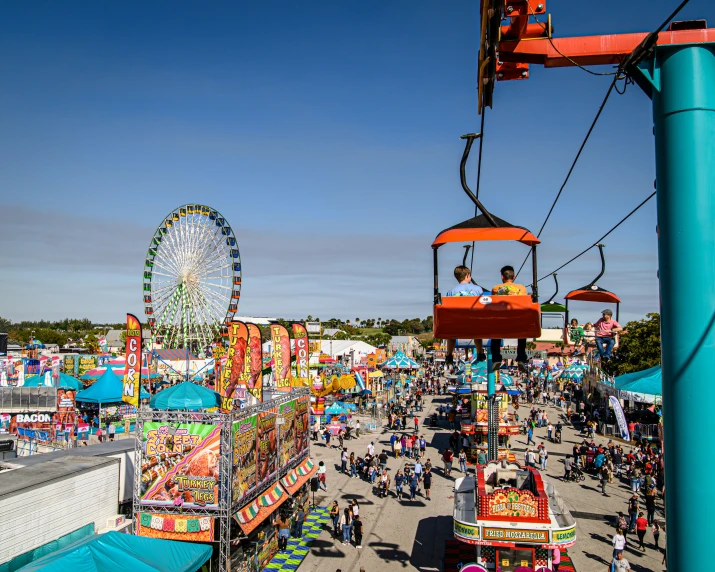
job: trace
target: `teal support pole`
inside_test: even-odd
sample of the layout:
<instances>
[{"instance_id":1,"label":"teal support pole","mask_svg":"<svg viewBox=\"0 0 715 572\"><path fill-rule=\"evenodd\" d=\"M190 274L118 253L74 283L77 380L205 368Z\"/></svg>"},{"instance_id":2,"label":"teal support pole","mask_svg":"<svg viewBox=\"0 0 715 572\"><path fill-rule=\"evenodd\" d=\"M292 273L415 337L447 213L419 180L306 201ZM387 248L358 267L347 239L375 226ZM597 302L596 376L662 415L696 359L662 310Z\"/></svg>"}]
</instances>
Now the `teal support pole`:
<instances>
[{"instance_id":1,"label":"teal support pole","mask_svg":"<svg viewBox=\"0 0 715 572\"><path fill-rule=\"evenodd\" d=\"M715 403L715 387L711 380L715 362L715 44L657 46L653 59L642 63L638 83L652 96L656 155L659 273L661 304L661 333L663 380L663 408L667 497L666 502L668 571L697 570L703 566L702 552L712 541L710 529L703 520L703 508L715 506L715 489L707 485L707 477L715 471L710 423Z\"/></svg>"},{"instance_id":2,"label":"teal support pole","mask_svg":"<svg viewBox=\"0 0 715 572\"><path fill-rule=\"evenodd\" d=\"M496 400L496 377L494 371L490 346L488 345L486 349L487 363L487 386L488 428L487 442L488 446L488 454L487 456L489 461L496 461L498 458L498 410Z\"/></svg>"},{"instance_id":3,"label":"teal support pole","mask_svg":"<svg viewBox=\"0 0 715 572\"><path fill-rule=\"evenodd\" d=\"M496 391L495 386L496 382L496 378L495 373L493 370L493 365L491 351L488 345L486 349L487 363L487 393L489 397L495 395Z\"/></svg>"}]
</instances>

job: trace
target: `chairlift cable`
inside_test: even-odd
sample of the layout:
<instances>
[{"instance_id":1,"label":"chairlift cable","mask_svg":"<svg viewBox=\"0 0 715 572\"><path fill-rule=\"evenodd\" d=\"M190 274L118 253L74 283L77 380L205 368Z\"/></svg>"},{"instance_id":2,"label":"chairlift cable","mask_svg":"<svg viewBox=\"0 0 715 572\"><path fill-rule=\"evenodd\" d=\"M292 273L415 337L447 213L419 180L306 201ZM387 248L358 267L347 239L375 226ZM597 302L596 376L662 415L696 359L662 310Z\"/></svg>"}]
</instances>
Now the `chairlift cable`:
<instances>
[{"instance_id":1,"label":"chairlift cable","mask_svg":"<svg viewBox=\"0 0 715 572\"><path fill-rule=\"evenodd\" d=\"M483 106L481 115L480 132L481 136L480 139L477 170L477 177L475 189L475 195L478 200L479 195L481 176L482 157L484 134L485 119L486 111L486 107ZM473 240L472 244L472 248L470 264L470 274L472 273L474 256L474 250L475 244ZM475 204L475 218L478 214L478 209Z\"/></svg>"}]
</instances>

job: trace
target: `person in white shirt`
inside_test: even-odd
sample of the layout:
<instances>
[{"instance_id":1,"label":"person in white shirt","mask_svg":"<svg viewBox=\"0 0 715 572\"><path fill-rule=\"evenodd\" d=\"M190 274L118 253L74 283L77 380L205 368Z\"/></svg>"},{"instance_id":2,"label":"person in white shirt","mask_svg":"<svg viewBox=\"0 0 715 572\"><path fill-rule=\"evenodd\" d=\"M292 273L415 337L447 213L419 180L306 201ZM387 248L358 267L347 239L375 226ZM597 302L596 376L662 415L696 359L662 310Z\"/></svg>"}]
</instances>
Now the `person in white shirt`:
<instances>
[{"instance_id":1,"label":"person in white shirt","mask_svg":"<svg viewBox=\"0 0 715 572\"><path fill-rule=\"evenodd\" d=\"M613 551L613 555L614 561L618 556L618 555L622 553L625 548L626 543L626 539L619 528L613 538L612 543L614 548Z\"/></svg>"},{"instance_id":2,"label":"person in white shirt","mask_svg":"<svg viewBox=\"0 0 715 572\"><path fill-rule=\"evenodd\" d=\"M630 572L631 570L630 566L627 560L623 557L623 553L619 552L617 556L613 560L612 564L614 572Z\"/></svg>"},{"instance_id":3,"label":"person in white shirt","mask_svg":"<svg viewBox=\"0 0 715 572\"><path fill-rule=\"evenodd\" d=\"M539 455L540 467L541 471L546 471L548 454L545 447L541 446L539 450Z\"/></svg>"},{"instance_id":4,"label":"person in white shirt","mask_svg":"<svg viewBox=\"0 0 715 572\"><path fill-rule=\"evenodd\" d=\"M371 441L367 448L368 452L368 453L371 457L374 456L375 452L375 449L373 441L372 443Z\"/></svg>"}]
</instances>

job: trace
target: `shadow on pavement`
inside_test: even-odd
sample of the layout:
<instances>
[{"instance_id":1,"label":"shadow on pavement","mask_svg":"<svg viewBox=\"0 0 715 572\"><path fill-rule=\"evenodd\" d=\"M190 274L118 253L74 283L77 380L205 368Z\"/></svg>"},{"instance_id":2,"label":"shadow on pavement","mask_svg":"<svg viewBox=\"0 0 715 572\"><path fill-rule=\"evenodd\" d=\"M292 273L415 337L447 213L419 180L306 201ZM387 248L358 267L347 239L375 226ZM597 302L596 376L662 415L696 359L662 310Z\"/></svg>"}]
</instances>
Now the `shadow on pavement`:
<instances>
[{"instance_id":1,"label":"shadow on pavement","mask_svg":"<svg viewBox=\"0 0 715 572\"><path fill-rule=\"evenodd\" d=\"M314 540L310 550L313 555L326 558L345 558L346 554L334 544L338 541L317 539Z\"/></svg>"},{"instance_id":2,"label":"shadow on pavement","mask_svg":"<svg viewBox=\"0 0 715 572\"><path fill-rule=\"evenodd\" d=\"M407 567L407 563L409 559L409 555L402 550L400 550L398 545L393 543L379 542L370 542L368 545L375 551L376 555L384 561L390 563L399 562L403 567Z\"/></svg>"},{"instance_id":3,"label":"shadow on pavement","mask_svg":"<svg viewBox=\"0 0 715 572\"><path fill-rule=\"evenodd\" d=\"M442 570L446 540L453 537L453 517L446 515L423 518L419 523L413 544L412 553L409 559L410 564L417 570L426 571Z\"/></svg>"}]
</instances>

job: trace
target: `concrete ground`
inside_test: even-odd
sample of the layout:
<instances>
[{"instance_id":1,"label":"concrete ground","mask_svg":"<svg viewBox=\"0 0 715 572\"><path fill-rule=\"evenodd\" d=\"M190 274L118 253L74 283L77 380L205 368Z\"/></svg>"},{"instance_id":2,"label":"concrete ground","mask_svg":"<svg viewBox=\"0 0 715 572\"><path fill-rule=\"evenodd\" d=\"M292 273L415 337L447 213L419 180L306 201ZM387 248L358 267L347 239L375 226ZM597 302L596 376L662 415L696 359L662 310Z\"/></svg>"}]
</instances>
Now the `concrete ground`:
<instances>
[{"instance_id":1,"label":"concrete ground","mask_svg":"<svg viewBox=\"0 0 715 572\"><path fill-rule=\"evenodd\" d=\"M371 485L362 479L353 479L339 473L340 457L336 440L330 439L335 448L327 448L322 441L312 444L311 456L316 461L324 461L328 467L327 480L328 490L315 493L316 505L327 506L337 499L341 510L347 506L347 502L357 498L364 527L363 549L358 550L354 545L345 545L326 531L316 540L301 567L303 571L335 572L338 568L343 572L359 572L362 566L368 572L387 570L419 570L423 572L442 571L445 541L452 538L453 483L462 473L453 469L452 478L444 478L439 451L448 446L449 433L445 421L439 428L423 427L421 421L440 405L451 400L446 397L426 397L424 412L419 412L421 431L428 443L426 457L432 460L434 475L430 501L421 496L413 501L397 501L393 490L388 498L377 498ZM630 491L625 482L608 485L607 496L602 495L596 479L588 475L582 483L561 483L558 479L563 473L563 460L573 444L581 441L575 428L566 426L561 445L547 444L549 458L545 479L557 481L557 489L577 520L577 543L569 551L578 572L605 571L611 559L611 542L617 510L626 511ZM638 551L636 535L630 535L626 555L634 572L659 572L665 568L661 563L662 555L654 549L650 529L646 535L647 552ZM383 449L389 452L389 432L377 431L345 442L347 449L361 456L366 453L369 442L373 440L377 452ZM527 436L513 437L511 444L519 462L523 462ZM389 458L388 469L392 476L410 459ZM535 430L536 442L546 441L546 428ZM559 412L556 408L547 407L550 419L555 420ZM655 516L663 522L662 502ZM662 547L666 536L663 532L660 541ZM528 408L523 407L519 410L523 415Z\"/></svg>"}]
</instances>

